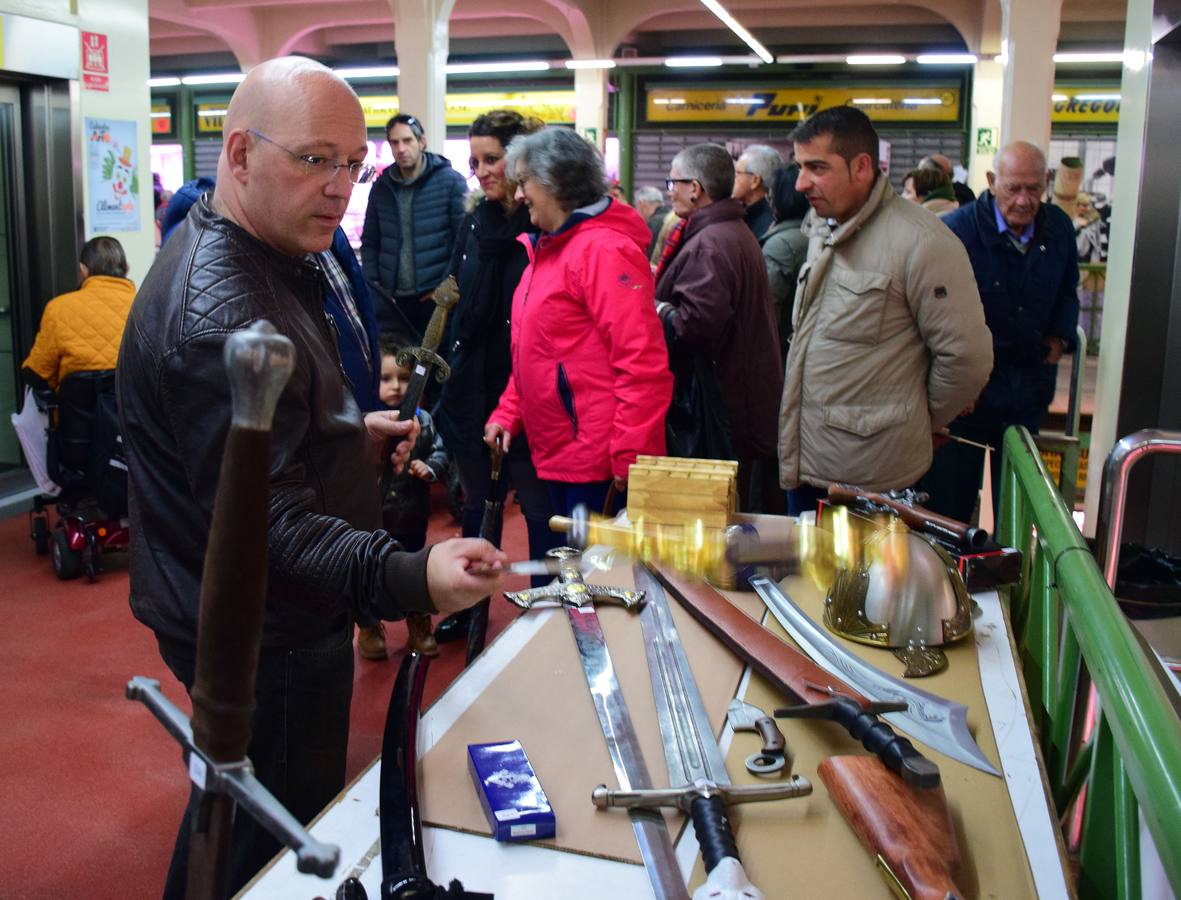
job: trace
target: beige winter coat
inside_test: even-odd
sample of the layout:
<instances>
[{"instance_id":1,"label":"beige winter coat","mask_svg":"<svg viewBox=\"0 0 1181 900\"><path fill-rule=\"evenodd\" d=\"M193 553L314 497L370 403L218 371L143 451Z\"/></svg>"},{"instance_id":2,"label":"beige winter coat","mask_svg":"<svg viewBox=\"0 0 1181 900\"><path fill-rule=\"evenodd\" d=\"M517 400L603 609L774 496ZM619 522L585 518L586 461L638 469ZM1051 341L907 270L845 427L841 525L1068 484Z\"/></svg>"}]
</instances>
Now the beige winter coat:
<instances>
[{"instance_id":1,"label":"beige winter coat","mask_svg":"<svg viewBox=\"0 0 1181 900\"><path fill-rule=\"evenodd\" d=\"M992 343L969 260L961 242L934 214L897 196L884 176L878 178L865 205L849 220L830 232L812 211L803 226L812 235L808 259L800 273L793 317L795 331L787 361L780 415L779 455L781 484L788 489L805 482L822 487L836 480L875 490L909 487L928 470L932 457L932 431L945 425L977 398L992 368Z\"/></svg>"}]
</instances>

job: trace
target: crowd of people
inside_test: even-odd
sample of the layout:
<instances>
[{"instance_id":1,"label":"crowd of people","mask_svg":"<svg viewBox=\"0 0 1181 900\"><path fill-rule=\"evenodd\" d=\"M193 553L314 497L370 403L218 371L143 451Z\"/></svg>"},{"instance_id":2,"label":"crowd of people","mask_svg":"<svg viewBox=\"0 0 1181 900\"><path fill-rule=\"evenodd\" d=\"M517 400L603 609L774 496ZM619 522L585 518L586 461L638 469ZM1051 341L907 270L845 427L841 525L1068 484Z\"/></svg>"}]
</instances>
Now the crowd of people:
<instances>
[{"instance_id":1,"label":"crowd of people","mask_svg":"<svg viewBox=\"0 0 1181 900\"><path fill-rule=\"evenodd\" d=\"M230 402L222 351L227 335L265 317L294 342L299 362L274 416L269 529L270 573L251 757L258 777L305 822L342 787L353 669L352 629L363 658L387 657L382 620L409 618L411 645L424 653L466 632L468 608L497 588L505 556L478 536L495 454L520 501L534 558L556 543L547 520L580 504L609 513L624 506L629 467L641 453L737 459L742 510L800 513L837 480L879 490L921 486L939 511L969 519L984 465L978 450L944 439L958 435L999 447L1001 430L1016 422L1037 431L1051 401L1058 358L1073 349L1078 303L1074 228L1068 215L1045 202L1048 166L1040 149L1020 141L1003 148L980 198L950 180L951 162L933 156L905 175L900 196L881 170L878 136L866 115L852 106L820 110L791 132L792 160L766 145L748 145L737 159L716 143L687 146L672 159L665 188L637 189L634 208L607 179L599 151L577 134L504 109L481 114L468 131L473 194L444 157L431 152L421 121L403 112L386 125L394 162L380 175L369 163L362 107L346 82L310 59L284 58L259 65L240 83L228 107L217 177L183 186L160 214L162 249L135 298L118 242L100 237L83 248L82 290L51 302L25 372L52 385L73 367L117 368L121 423L131 486L131 606L186 689L192 690L201 571ZM398 355L423 340L435 290L450 274L461 291L442 349L452 375L411 421L397 415L412 375ZM463 487L462 537L426 547L430 485L445 478L450 460ZM78 318L127 319L120 349L80 357L62 321L77 306ZM276 849L268 835L244 818L236 824L233 885L241 885ZM354 185L373 182L358 261L339 226ZM167 891L182 894L187 832L181 828ZM397 475L377 491L382 455ZM427 615L450 614L432 630Z\"/></svg>"}]
</instances>

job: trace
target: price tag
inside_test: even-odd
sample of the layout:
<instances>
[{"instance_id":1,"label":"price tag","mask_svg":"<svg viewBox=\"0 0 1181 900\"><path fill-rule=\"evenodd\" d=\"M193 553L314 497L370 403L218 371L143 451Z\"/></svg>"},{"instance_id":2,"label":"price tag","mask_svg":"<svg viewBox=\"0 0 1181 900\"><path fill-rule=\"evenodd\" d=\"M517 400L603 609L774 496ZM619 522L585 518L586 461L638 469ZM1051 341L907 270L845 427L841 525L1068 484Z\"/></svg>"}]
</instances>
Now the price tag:
<instances>
[{"instance_id":1,"label":"price tag","mask_svg":"<svg viewBox=\"0 0 1181 900\"><path fill-rule=\"evenodd\" d=\"M207 766L205 762L198 753L192 752L189 756L189 776L193 783L199 788L204 790L206 786L207 772Z\"/></svg>"}]
</instances>

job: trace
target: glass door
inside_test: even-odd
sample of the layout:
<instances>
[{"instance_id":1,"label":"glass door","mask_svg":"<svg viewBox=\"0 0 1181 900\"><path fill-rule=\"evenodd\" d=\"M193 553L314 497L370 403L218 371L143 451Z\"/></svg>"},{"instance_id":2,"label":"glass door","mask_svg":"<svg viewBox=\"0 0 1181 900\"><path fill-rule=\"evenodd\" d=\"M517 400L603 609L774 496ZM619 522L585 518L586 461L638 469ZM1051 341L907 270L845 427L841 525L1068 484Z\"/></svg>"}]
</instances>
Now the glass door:
<instances>
[{"instance_id":1,"label":"glass door","mask_svg":"<svg viewBox=\"0 0 1181 900\"><path fill-rule=\"evenodd\" d=\"M16 287L18 258L14 252L19 240L18 194L17 173L23 170L20 158L20 95L16 88L0 83L0 473L20 466L22 462L19 444L10 423L10 415L16 411L23 388L19 375L18 341L16 331L18 292Z\"/></svg>"}]
</instances>

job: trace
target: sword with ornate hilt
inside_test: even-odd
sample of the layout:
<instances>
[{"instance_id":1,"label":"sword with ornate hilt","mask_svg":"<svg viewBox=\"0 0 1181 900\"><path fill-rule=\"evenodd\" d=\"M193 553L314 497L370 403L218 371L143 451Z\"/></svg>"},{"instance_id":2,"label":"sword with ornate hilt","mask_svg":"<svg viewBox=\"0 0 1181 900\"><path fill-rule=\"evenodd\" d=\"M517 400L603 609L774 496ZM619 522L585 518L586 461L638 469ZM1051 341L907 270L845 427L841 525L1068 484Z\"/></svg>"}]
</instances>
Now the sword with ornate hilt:
<instances>
[{"instance_id":1,"label":"sword with ornate hilt","mask_svg":"<svg viewBox=\"0 0 1181 900\"><path fill-rule=\"evenodd\" d=\"M442 343L449 314L461 298L454 276L450 276L431 293L435 305L420 347L402 349L396 356L397 365L411 369L411 378L399 409L399 421L410 421L415 417L424 393L432 375L440 384L450 377L450 365L439 355L438 350ZM394 473L390 459L395 441L391 440L386 448L380 481L380 497L387 498ZM430 632L430 616L425 614L410 614L406 620L426 620L422 632Z\"/></svg>"},{"instance_id":2,"label":"sword with ornate hilt","mask_svg":"<svg viewBox=\"0 0 1181 900\"><path fill-rule=\"evenodd\" d=\"M227 338L224 355L230 385L232 412L220 472L202 575L191 721L161 693L158 681L136 675L126 686L126 697L143 702L183 749L194 789L189 822L191 837L186 895L191 900L226 897L228 887L230 835L236 804L295 852L298 870L328 877L336 870L339 848L316 841L255 777L246 753L250 739L267 582L268 503L272 421L277 401L295 365L294 345L264 320Z\"/></svg>"},{"instance_id":3,"label":"sword with ornate hilt","mask_svg":"<svg viewBox=\"0 0 1181 900\"><path fill-rule=\"evenodd\" d=\"M584 671L620 788L624 791L651 788L651 781L633 724L621 690L594 605L595 601L610 600L632 611L641 604L643 595L636 591L586 584L579 564L581 553L571 548L563 547L548 551L547 556L560 562L558 580L551 585L504 594L512 603L527 610L542 601L556 601L564 607L571 626ZM688 894L681 877L670 835L662 815L653 809L636 807L628 811L655 897L687 900Z\"/></svg>"},{"instance_id":4,"label":"sword with ornate hilt","mask_svg":"<svg viewBox=\"0 0 1181 900\"><path fill-rule=\"evenodd\" d=\"M601 785L594 790L593 799L597 807L654 808L674 806L691 815L707 875L707 881L694 892L694 900L709 898L762 898L763 894L749 881L740 861L726 807L733 804L808 796L812 791L811 783L799 775L781 783L739 786L732 785L662 587L642 564L632 568L636 585L647 598L640 615L648 666L669 775L669 790L612 791Z\"/></svg>"},{"instance_id":5,"label":"sword with ornate hilt","mask_svg":"<svg viewBox=\"0 0 1181 900\"><path fill-rule=\"evenodd\" d=\"M399 409L400 419L404 421L415 414L427 385L432 375L440 384L450 377L451 370L449 364L439 355L438 350L442 343L449 313L457 304L461 296L454 276L450 276L431 293L435 305L420 347L406 348L397 354L397 364L411 369L411 379Z\"/></svg>"}]
</instances>

